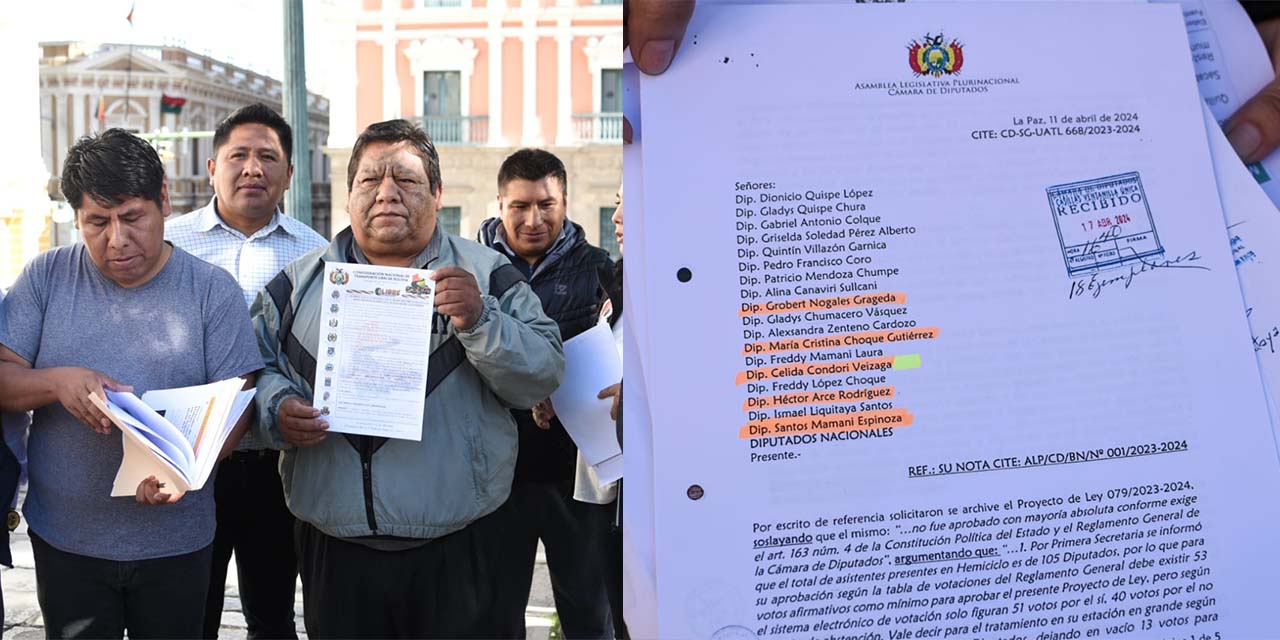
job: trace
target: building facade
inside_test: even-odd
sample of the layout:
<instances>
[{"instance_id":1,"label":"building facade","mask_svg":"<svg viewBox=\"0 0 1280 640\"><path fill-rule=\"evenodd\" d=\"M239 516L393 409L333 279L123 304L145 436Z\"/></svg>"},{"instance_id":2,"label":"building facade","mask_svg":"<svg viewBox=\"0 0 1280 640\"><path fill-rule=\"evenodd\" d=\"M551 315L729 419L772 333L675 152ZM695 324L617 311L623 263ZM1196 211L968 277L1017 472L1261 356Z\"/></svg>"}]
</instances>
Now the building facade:
<instances>
[{"instance_id":1,"label":"building facade","mask_svg":"<svg viewBox=\"0 0 1280 640\"><path fill-rule=\"evenodd\" d=\"M331 100L331 130L326 151L337 174L332 183L334 229L345 227L346 169L355 136L370 123L401 117L421 123L438 146L444 186L442 222L450 231L473 239L482 219L497 215L496 174L503 159L518 147L546 147L566 162L569 178L569 217L583 226L590 241L616 252L610 217L622 174L621 135L622 4L589 0L338 0L326 6L325 20L333 54L325 84Z\"/></svg>"},{"instance_id":2,"label":"building facade","mask_svg":"<svg viewBox=\"0 0 1280 640\"><path fill-rule=\"evenodd\" d=\"M68 150L81 136L118 126L153 138L165 164L174 214L180 214L205 205L213 194L205 161L213 156L212 133L218 122L239 106L261 101L280 112L283 89L279 80L181 48L76 42L43 42L40 69L41 153L51 179L48 193L58 199L57 181ZM328 158L321 152L329 130L328 99L309 93L308 102L312 177L313 225L326 232L330 202ZM162 106L162 96L186 99L176 114Z\"/></svg>"}]
</instances>

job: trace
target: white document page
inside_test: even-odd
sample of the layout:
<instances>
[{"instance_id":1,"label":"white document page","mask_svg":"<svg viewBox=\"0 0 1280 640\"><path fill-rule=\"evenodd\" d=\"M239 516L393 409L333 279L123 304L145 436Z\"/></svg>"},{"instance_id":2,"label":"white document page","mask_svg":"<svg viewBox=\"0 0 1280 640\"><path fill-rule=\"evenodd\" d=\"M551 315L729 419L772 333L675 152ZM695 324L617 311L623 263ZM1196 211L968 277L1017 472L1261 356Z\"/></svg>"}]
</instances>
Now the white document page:
<instances>
[{"instance_id":1,"label":"white document page","mask_svg":"<svg viewBox=\"0 0 1280 640\"><path fill-rule=\"evenodd\" d=\"M648 308L644 281L644 194L642 177L639 72L634 64L625 63L623 73L624 111L632 124L634 143L623 146L626 247L624 289L624 372L624 451L629 452L623 491L623 519L624 613L629 630L633 638L657 638L657 604L654 545L653 508L653 447L645 380L644 360L647 356L647 315L638 310Z\"/></svg>"},{"instance_id":2,"label":"white document page","mask_svg":"<svg viewBox=\"0 0 1280 640\"><path fill-rule=\"evenodd\" d=\"M598 399L599 391L622 380L622 364L609 324L601 323L577 335L564 343L565 375L559 387L550 396L559 419L587 462L594 466L623 455L616 434L616 422L609 416L613 399ZM608 467L615 470L616 464Z\"/></svg>"},{"instance_id":3,"label":"white document page","mask_svg":"<svg viewBox=\"0 0 1280 640\"><path fill-rule=\"evenodd\" d=\"M115 417L131 428L121 428L122 434L131 435L137 440L137 444L153 452L162 459L178 473L186 475L183 470L191 468L190 454L185 448L175 443L173 436L177 435L171 426L155 429L135 417L124 408L128 403L122 405L109 401L104 406Z\"/></svg>"},{"instance_id":4,"label":"white document page","mask_svg":"<svg viewBox=\"0 0 1280 640\"><path fill-rule=\"evenodd\" d=\"M1182 8L1198 85L1201 94L1219 124L1225 122L1232 114L1277 76L1256 28L1240 4L1233 0L1155 0L1176 4ZM1257 163L1249 165L1249 171L1275 205L1280 205L1280 153L1273 153Z\"/></svg>"},{"instance_id":5,"label":"white document page","mask_svg":"<svg viewBox=\"0 0 1280 640\"><path fill-rule=\"evenodd\" d=\"M170 487L182 492L202 488L209 477L226 440L254 396L255 389L242 390L244 379L234 378L204 385L149 391L139 398L130 393L106 391L107 403L91 395L91 400L112 417L121 431L123 457L112 486L112 496L133 496L139 482L151 475Z\"/></svg>"},{"instance_id":6,"label":"white document page","mask_svg":"<svg viewBox=\"0 0 1280 640\"><path fill-rule=\"evenodd\" d=\"M1229 233L1231 250L1237 269L1252 335L1252 343L1271 402L1280 392L1280 358L1277 354L1277 341L1280 337L1280 289L1274 284L1280 280L1280 214L1239 159L1206 108L1205 117L1220 197ZM1274 403L1268 402L1274 419L1277 415Z\"/></svg>"},{"instance_id":7,"label":"white document page","mask_svg":"<svg viewBox=\"0 0 1280 640\"><path fill-rule=\"evenodd\" d=\"M244 379L235 378L209 384L182 388L149 391L141 397L141 401L164 416L167 421L178 428L194 453L193 462L200 456L206 446L216 446L225 440L225 435L234 426L235 420L228 420L237 402L237 398L244 383Z\"/></svg>"},{"instance_id":8,"label":"white document page","mask_svg":"<svg viewBox=\"0 0 1280 640\"><path fill-rule=\"evenodd\" d=\"M332 431L421 441L435 286L430 270L426 270L343 263L326 263L313 402Z\"/></svg>"},{"instance_id":9,"label":"white document page","mask_svg":"<svg viewBox=\"0 0 1280 640\"><path fill-rule=\"evenodd\" d=\"M1122 4L965 4L700 7L679 58L663 76L643 82L646 281L650 355L647 380L654 433L656 547L660 637L811 637L879 631L886 637L976 637L1096 629L1100 635L1258 637L1275 629L1264 588L1278 567L1270 529L1278 510L1265 496L1280 478L1264 395L1214 178L1182 16L1176 7Z\"/></svg>"}]
</instances>

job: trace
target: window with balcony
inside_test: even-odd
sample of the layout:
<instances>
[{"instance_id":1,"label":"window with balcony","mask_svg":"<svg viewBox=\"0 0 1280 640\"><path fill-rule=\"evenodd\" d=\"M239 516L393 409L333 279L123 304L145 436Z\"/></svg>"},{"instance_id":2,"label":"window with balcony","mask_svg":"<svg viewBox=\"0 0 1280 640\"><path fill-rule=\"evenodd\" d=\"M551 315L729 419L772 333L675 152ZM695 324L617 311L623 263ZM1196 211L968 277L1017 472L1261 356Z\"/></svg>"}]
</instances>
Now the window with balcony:
<instances>
[{"instance_id":1,"label":"window with balcony","mask_svg":"<svg viewBox=\"0 0 1280 640\"><path fill-rule=\"evenodd\" d=\"M600 112L591 114L575 114L573 118L576 132L579 140L587 142L618 142L622 140L623 125L622 102L622 69L602 69L600 73Z\"/></svg>"},{"instance_id":2,"label":"window with balcony","mask_svg":"<svg viewBox=\"0 0 1280 640\"><path fill-rule=\"evenodd\" d=\"M433 141L438 144L467 144L483 142L487 139L487 116L471 117L461 115L461 73L457 71L424 71L423 76L423 102L422 106L423 126Z\"/></svg>"}]
</instances>

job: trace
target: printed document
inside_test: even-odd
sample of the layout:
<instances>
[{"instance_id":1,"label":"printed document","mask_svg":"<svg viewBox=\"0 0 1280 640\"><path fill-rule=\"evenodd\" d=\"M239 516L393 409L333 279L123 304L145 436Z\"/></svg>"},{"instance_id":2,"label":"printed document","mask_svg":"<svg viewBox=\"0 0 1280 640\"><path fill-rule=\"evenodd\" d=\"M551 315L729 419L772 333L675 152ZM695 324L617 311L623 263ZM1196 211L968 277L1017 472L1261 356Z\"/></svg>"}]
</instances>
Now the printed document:
<instances>
[{"instance_id":1,"label":"printed document","mask_svg":"<svg viewBox=\"0 0 1280 640\"><path fill-rule=\"evenodd\" d=\"M332 431L421 441L435 288L430 270L343 263L326 263L313 402Z\"/></svg>"},{"instance_id":2,"label":"printed document","mask_svg":"<svg viewBox=\"0 0 1280 640\"><path fill-rule=\"evenodd\" d=\"M1081 637L1262 637L1275 630L1266 585L1280 566L1272 539L1279 508L1266 497L1280 480L1280 467L1240 282L1221 203L1182 13L1174 4L934 4L699 7L676 62L663 76L642 79L644 125L643 328L644 368L653 428L655 554L659 637L1012 637L1081 631Z\"/></svg>"},{"instance_id":3,"label":"printed document","mask_svg":"<svg viewBox=\"0 0 1280 640\"><path fill-rule=\"evenodd\" d=\"M112 487L112 496L134 496L139 483L149 476L154 476L167 487L182 492L201 489L211 474L228 436L254 397L255 389L242 390L245 380L235 378L209 384L179 388L148 391L139 397L129 392L106 391L106 401L92 393L89 398L122 432L123 458Z\"/></svg>"}]
</instances>

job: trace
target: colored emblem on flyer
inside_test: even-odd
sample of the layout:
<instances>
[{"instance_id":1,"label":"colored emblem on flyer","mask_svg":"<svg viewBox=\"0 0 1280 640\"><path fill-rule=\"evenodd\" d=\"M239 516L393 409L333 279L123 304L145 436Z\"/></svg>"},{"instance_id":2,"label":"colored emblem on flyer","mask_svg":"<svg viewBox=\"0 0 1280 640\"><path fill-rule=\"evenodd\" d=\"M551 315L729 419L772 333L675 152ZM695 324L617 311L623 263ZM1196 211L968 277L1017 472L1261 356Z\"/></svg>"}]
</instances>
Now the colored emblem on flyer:
<instances>
[{"instance_id":1,"label":"colored emblem on flyer","mask_svg":"<svg viewBox=\"0 0 1280 640\"><path fill-rule=\"evenodd\" d=\"M406 293L412 295L425 295L430 292L430 288L426 280L425 280L418 274L413 274L411 280L406 289Z\"/></svg>"},{"instance_id":2,"label":"colored emblem on flyer","mask_svg":"<svg viewBox=\"0 0 1280 640\"><path fill-rule=\"evenodd\" d=\"M909 64L916 75L930 75L937 77L958 73L961 69L963 64L963 54L962 45L953 38L950 43L945 44L944 35L940 33L936 36L927 33L921 41L913 41L909 47Z\"/></svg>"},{"instance_id":3,"label":"colored emblem on flyer","mask_svg":"<svg viewBox=\"0 0 1280 640\"><path fill-rule=\"evenodd\" d=\"M333 284L341 286L346 284L350 281L350 276L346 272L341 269L335 269L330 275L330 280Z\"/></svg>"}]
</instances>

